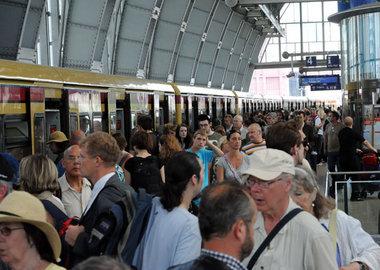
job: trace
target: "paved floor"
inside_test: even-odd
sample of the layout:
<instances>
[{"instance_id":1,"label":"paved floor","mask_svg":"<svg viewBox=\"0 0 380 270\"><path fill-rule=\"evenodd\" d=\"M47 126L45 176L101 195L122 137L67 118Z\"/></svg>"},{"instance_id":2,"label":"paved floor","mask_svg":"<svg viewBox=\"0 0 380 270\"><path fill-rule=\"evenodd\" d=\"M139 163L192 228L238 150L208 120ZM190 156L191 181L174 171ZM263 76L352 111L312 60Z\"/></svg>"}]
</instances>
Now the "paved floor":
<instances>
[{"instance_id":1,"label":"paved floor","mask_svg":"<svg viewBox=\"0 0 380 270\"><path fill-rule=\"evenodd\" d=\"M348 214L354 217L359 220L362 224L363 229L372 235L380 234L380 199L378 199L378 192L374 192L373 194L369 194L366 200L357 202L348 201ZM324 193L325 189L326 174L327 168L326 164L321 165L317 167L317 171L318 183L320 186L322 192ZM338 208L344 211L343 190L339 190L338 193Z\"/></svg>"}]
</instances>

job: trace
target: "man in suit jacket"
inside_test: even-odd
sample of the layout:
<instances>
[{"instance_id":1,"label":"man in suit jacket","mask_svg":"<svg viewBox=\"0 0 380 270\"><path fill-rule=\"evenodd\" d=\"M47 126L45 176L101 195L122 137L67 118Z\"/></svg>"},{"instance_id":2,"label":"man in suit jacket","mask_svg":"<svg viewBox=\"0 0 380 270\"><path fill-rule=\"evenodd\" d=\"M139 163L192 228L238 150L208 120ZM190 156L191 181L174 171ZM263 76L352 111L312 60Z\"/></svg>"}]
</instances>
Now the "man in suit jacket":
<instances>
[{"instance_id":1,"label":"man in suit jacket","mask_svg":"<svg viewBox=\"0 0 380 270\"><path fill-rule=\"evenodd\" d=\"M89 240L92 228L100 215L108 211L125 194L126 190L135 191L127 184L120 181L115 171L115 166L120 155L120 150L115 139L107 133L101 132L96 132L83 139L80 144L80 151L81 175L91 181L93 185L93 190L88 204L79 222L79 225L70 225L66 232L65 240L69 245L73 247L72 252L75 264L93 255L100 255L94 254L94 250L89 248Z\"/></svg>"}]
</instances>

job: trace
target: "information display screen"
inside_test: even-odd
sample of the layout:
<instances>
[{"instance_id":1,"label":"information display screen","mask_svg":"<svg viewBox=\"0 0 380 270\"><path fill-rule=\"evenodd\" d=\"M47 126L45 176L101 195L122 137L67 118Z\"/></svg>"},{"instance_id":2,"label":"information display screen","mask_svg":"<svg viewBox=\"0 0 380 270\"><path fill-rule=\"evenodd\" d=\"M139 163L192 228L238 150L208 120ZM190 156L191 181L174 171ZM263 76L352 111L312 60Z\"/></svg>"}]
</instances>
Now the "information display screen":
<instances>
[{"instance_id":1,"label":"information display screen","mask_svg":"<svg viewBox=\"0 0 380 270\"><path fill-rule=\"evenodd\" d=\"M316 75L314 76L304 76L300 77L300 85L303 86L310 85L312 91L327 90L341 90L340 77L339 75Z\"/></svg>"}]
</instances>

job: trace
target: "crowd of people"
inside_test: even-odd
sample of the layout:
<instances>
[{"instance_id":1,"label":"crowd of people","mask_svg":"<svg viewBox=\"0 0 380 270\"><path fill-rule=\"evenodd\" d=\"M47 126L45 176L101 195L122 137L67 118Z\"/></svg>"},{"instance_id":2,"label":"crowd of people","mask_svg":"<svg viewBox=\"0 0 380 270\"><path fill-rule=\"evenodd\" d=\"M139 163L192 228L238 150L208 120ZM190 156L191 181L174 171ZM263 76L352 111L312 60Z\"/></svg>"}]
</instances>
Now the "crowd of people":
<instances>
[{"instance_id":1,"label":"crowd of people","mask_svg":"<svg viewBox=\"0 0 380 270\"><path fill-rule=\"evenodd\" d=\"M99 132L88 134L75 130L68 139L62 131L56 131L51 134L48 143L56 161L40 154L24 157L16 167L8 155L0 155L0 269L136 269L140 270L163 269L308 269L373 270L380 269L380 248L355 218L335 209L334 200L323 197L316 180L316 168L326 160L329 171L341 170L346 171L361 170L356 161L357 144L363 145L373 151L378 152L364 138L353 130L353 121L351 117L342 118L339 112L313 108L290 113L280 110L272 112L257 111L251 115L226 115L222 121L203 114L198 117L199 129L194 132L185 124L176 125L166 124L161 135L155 133L150 115L140 115L137 120L137 127L129 142L119 132L111 135ZM94 236L100 234L98 220L110 211L113 206L125 198L126 192L136 197L142 189L153 196L143 233L139 239L130 264L103 254L106 243L94 241ZM354 184L351 200L361 200L361 187ZM333 184L329 194L334 195Z\"/></svg>"}]
</instances>

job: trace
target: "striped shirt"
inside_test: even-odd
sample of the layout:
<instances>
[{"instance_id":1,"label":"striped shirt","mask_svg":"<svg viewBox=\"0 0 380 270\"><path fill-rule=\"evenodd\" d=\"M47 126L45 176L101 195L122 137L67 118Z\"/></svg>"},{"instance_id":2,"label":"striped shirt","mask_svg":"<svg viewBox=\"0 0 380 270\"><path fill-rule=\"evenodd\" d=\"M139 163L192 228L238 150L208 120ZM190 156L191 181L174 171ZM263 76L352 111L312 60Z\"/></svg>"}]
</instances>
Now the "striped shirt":
<instances>
[{"instance_id":1,"label":"striped shirt","mask_svg":"<svg viewBox=\"0 0 380 270\"><path fill-rule=\"evenodd\" d=\"M206 255L218 260L222 262L226 265L232 270L247 270L247 269L240 261L233 257L229 255L222 253L206 249L202 249L201 252L202 255Z\"/></svg>"},{"instance_id":2,"label":"striped shirt","mask_svg":"<svg viewBox=\"0 0 380 270\"><path fill-rule=\"evenodd\" d=\"M253 143L253 142L246 145L242 147L242 151L248 156L252 154L256 151L266 149L266 144L265 140L263 140L259 143Z\"/></svg>"}]
</instances>

